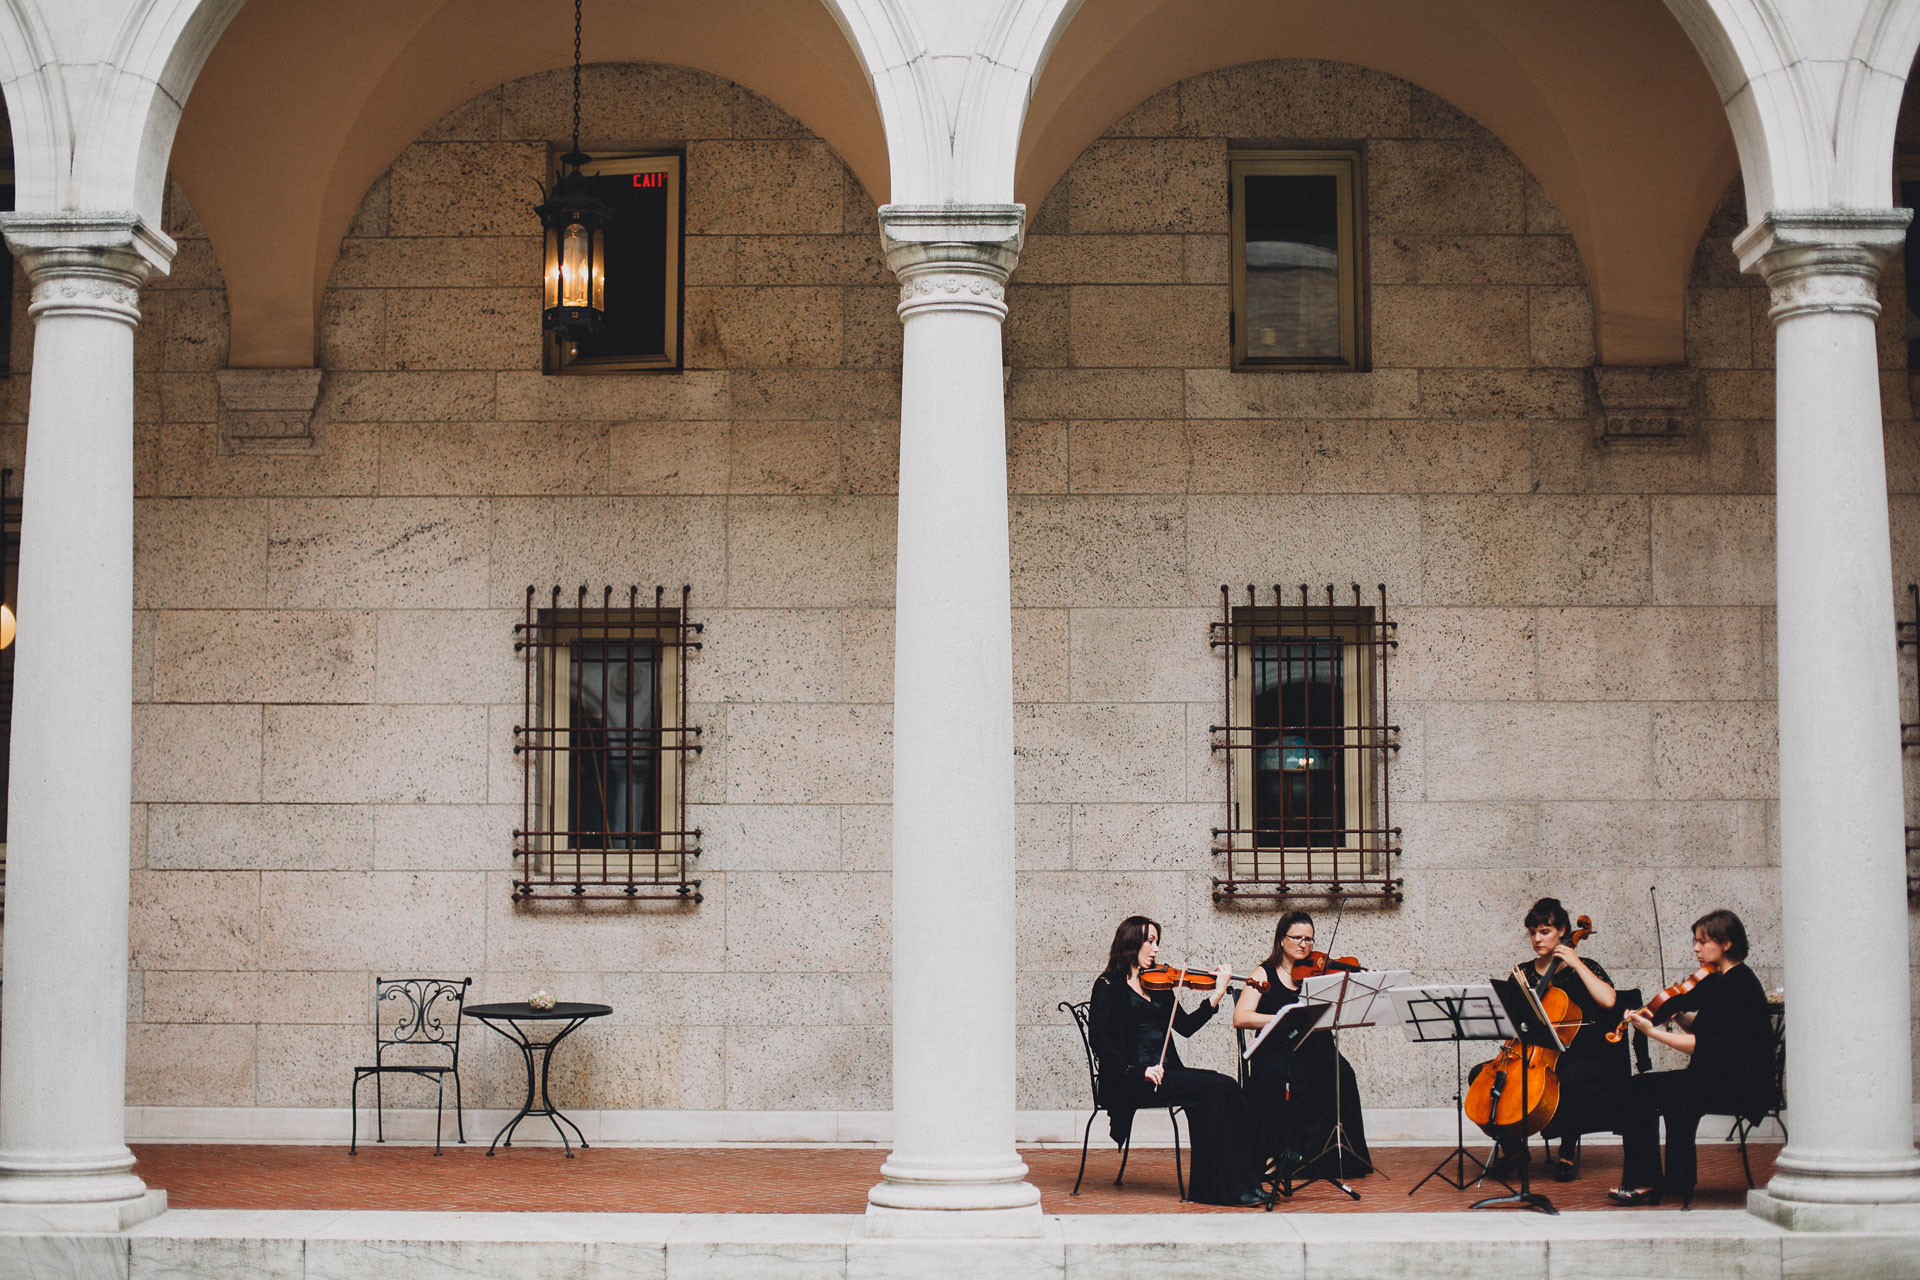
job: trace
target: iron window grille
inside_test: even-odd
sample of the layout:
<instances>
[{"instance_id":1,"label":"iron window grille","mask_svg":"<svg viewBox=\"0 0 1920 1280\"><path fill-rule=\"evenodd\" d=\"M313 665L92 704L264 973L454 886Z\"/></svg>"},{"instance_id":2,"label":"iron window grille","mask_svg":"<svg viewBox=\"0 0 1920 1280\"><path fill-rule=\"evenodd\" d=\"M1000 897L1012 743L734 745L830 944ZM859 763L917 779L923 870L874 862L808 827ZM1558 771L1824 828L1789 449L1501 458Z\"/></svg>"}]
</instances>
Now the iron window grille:
<instances>
[{"instance_id":1,"label":"iron window grille","mask_svg":"<svg viewBox=\"0 0 1920 1280\"><path fill-rule=\"evenodd\" d=\"M1902 712L1900 735L1903 766L1915 752L1920 752L1920 721L1906 720L1906 696L1904 688L1910 675L1916 683L1915 699L1920 700L1920 584L1907 584L1909 618L1896 620L1896 646L1900 661L1906 669L1900 673ZM1908 825L1904 828L1907 875L1907 890L1910 901L1920 901L1920 826Z\"/></svg>"},{"instance_id":2,"label":"iron window grille","mask_svg":"<svg viewBox=\"0 0 1920 1280\"><path fill-rule=\"evenodd\" d=\"M1388 770L1401 741L1388 712L1386 659L1397 643L1382 584L1377 605L1364 603L1356 583L1350 605L1338 603L1333 585L1326 586L1325 603L1315 603L1305 585L1290 593L1275 585L1268 604L1259 603L1254 586L1247 587L1247 603L1237 607L1223 584L1221 620L1210 625L1210 644L1223 658L1226 719L1211 728L1211 749L1228 757L1227 825L1214 828L1214 902L1306 896L1401 898L1403 881L1396 875L1400 830L1391 823Z\"/></svg>"},{"instance_id":3,"label":"iron window grille","mask_svg":"<svg viewBox=\"0 0 1920 1280\"><path fill-rule=\"evenodd\" d=\"M660 586L644 608L638 587L630 587L624 604L616 604L611 585L594 605L582 585L570 607L562 607L561 588L553 587L548 607L536 608L536 588L529 586L515 645L524 658L524 715L515 729L515 753L523 758L523 816L516 833L514 899L675 899L702 902L701 881L691 875L701 832L685 821L689 757L701 750L701 729L689 721L685 677L686 658L700 649L701 624L689 620L690 587L683 587L678 607L670 607Z\"/></svg>"}]
</instances>

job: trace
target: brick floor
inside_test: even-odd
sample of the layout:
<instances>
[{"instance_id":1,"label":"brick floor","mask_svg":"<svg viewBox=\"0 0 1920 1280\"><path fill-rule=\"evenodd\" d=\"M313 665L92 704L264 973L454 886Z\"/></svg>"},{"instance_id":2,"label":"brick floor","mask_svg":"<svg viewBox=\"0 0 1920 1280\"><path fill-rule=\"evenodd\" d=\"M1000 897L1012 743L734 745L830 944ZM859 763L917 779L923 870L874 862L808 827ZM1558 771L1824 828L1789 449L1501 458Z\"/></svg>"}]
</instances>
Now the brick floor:
<instances>
[{"instance_id":1,"label":"brick floor","mask_svg":"<svg viewBox=\"0 0 1920 1280\"><path fill-rule=\"evenodd\" d=\"M490 1159L483 1144L468 1144L435 1158L430 1147L364 1145L355 1157L342 1147L205 1144L136 1144L137 1171L151 1185L166 1190L173 1208L366 1210L799 1213L861 1213L885 1152L875 1148L593 1148L568 1161L556 1146L503 1149ZM1128 1163L1126 1186L1112 1186L1119 1158L1110 1145L1092 1150L1081 1195L1070 1196L1080 1152L1060 1149L1023 1150L1045 1211L1052 1213L1242 1212L1178 1203L1171 1149L1137 1149ZM1458 1210L1499 1188L1459 1191L1435 1178L1410 1198L1407 1191L1441 1158L1444 1148L1391 1147L1374 1149L1383 1174L1356 1182L1363 1199L1353 1203L1323 1183L1301 1190L1281 1211L1362 1212ZM1590 1146L1578 1182L1539 1186L1562 1209L1614 1209L1603 1193L1619 1179L1620 1147ZM1736 1208L1745 1205L1745 1181L1736 1147L1704 1144L1700 1150L1701 1183L1693 1204L1703 1208ZM1757 1182L1771 1177L1778 1146L1753 1145L1749 1151Z\"/></svg>"}]
</instances>

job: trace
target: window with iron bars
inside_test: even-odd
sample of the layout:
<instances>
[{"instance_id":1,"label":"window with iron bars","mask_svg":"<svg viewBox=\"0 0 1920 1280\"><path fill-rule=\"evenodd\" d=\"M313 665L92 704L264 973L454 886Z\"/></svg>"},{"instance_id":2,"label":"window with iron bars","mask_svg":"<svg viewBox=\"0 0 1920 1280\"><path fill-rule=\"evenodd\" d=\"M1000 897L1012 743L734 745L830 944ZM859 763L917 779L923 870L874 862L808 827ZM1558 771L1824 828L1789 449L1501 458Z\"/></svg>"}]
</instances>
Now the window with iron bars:
<instances>
[{"instance_id":1,"label":"window with iron bars","mask_svg":"<svg viewBox=\"0 0 1920 1280\"><path fill-rule=\"evenodd\" d=\"M514 627L525 670L524 716L514 733L524 775L522 821L516 833L514 899L673 899L701 902L700 881L691 874L701 832L686 825L688 761L701 750L701 729L688 721L685 660L700 649L701 624L689 621L690 588L683 588L677 607L668 606L661 587L644 608L636 586L618 602L609 586L593 601L583 585L564 608L561 588L552 588L548 607L537 607L537 589L528 587L524 621Z\"/></svg>"},{"instance_id":2,"label":"window with iron bars","mask_svg":"<svg viewBox=\"0 0 1920 1280\"><path fill-rule=\"evenodd\" d=\"M1222 585L1222 618L1210 627L1210 644L1224 660L1225 719L1211 728L1213 750L1228 757L1226 825L1214 828L1215 902L1307 896L1402 898L1402 881L1397 872L1400 830L1391 824L1387 774L1400 737L1388 714L1386 663L1396 644L1394 623L1387 618L1385 586L1378 587L1377 604L1365 603L1355 583L1350 604L1339 602L1330 584L1320 604L1304 584L1291 592L1275 585L1264 604L1251 585L1239 607Z\"/></svg>"}]
</instances>

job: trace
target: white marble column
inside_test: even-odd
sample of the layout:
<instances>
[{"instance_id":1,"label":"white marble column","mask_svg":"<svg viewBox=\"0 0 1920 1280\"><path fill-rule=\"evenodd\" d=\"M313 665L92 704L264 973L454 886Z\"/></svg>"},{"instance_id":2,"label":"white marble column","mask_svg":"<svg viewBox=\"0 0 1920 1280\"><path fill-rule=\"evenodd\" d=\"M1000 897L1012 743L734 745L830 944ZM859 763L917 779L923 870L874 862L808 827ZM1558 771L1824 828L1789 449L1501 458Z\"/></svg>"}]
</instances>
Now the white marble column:
<instances>
[{"instance_id":1,"label":"white marble column","mask_svg":"<svg viewBox=\"0 0 1920 1280\"><path fill-rule=\"evenodd\" d=\"M880 210L888 261L900 279L903 350L893 737L893 1149L869 1198L869 1235L1034 1235L1041 1230L1039 1198L1014 1147L1015 1008L1014 801L1009 538L1001 331L1005 283L1022 246L1023 206L893 206Z\"/></svg>"},{"instance_id":2,"label":"white marble column","mask_svg":"<svg viewBox=\"0 0 1920 1280\"><path fill-rule=\"evenodd\" d=\"M3 1008L0 1012L0 1229L114 1230L161 1211L166 1199L135 1176L124 1133L132 687L133 351L141 282L166 270L174 245L134 214L6 215L5 236L31 279L34 343L20 561L10 784Z\"/></svg>"},{"instance_id":3,"label":"white marble column","mask_svg":"<svg viewBox=\"0 0 1920 1280\"><path fill-rule=\"evenodd\" d=\"M1906 210L1776 211L1735 241L1743 267L1763 274L1771 287L1777 347L1777 594L1781 893L1787 1015L1789 1140L1766 1191L1753 1193L1754 1210L1794 1228L1820 1229L1903 1224L1920 1227L1920 1158L1914 1147L1908 941L1896 657L1888 508L1875 325L1879 269L1904 238ZM1762 963L1773 941L1756 939Z\"/></svg>"}]
</instances>

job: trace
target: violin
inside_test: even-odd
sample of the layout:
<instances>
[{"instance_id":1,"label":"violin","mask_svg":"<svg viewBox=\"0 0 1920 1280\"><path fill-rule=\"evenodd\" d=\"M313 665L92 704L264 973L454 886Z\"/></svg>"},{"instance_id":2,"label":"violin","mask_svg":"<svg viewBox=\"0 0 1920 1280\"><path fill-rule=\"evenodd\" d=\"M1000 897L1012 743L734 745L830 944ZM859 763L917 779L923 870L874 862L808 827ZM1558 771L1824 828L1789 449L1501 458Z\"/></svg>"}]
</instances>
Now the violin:
<instances>
[{"instance_id":1,"label":"violin","mask_svg":"<svg viewBox=\"0 0 1920 1280\"><path fill-rule=\"evenodd\" d=\"M1181 986L1196 991L1209 992L1217 987L1217 975L1214 971L1189 968L1184 969L1164 964L1157 964L1140 970L1139 979L1143 990L1156 993L1170 991ZM1270 986L1263 978L1230 975L1230 982L1237 982L1263 992Z\"/></svg>"},{"instance_id":2,"label":"violin","mask_svg":"<svg viewBox=\"0 0 1920 1280\"><path fill-rule=\"evenodd\" d=\"M1296 985L1306 977L1323 975L1329 972L1362 972L1365 968L1355 956L1331 957L1326 952L1314 951L1303 961L1292 967L1291 976Z\"/></svg>"},{"instance_id":3,"label":"violin","mask_svg":"<svg viewBox=\"0 0 1920 1280\"><path fill-rule=\"evenodd\" d=\"M1496 1140L1526 1139L1546 1127L1556 1114L1561 1086L1555 1070L1560 1052L1547 1049L1531 1049L1516 1039L1507 1040L1496 1057L1479 1068L1461 1103L1466 1117ZM1580 1011L1563 989L1551 984L1561 966L1557 956L1544 975L1546 986L1540 1002L1564 1046L1572 1043L1583 1022ZM1589 916L1578 916L1575 930L1566 936L1564 944L1573 948L1595 931ZM1521 967L1515 967L1515 978L1525 980ZM1520 1104L1525 1097L1528 1108L1523 1112Z\"/></svg>"},{"instance_id":4,"label":"violin","mask_svg":"<svg viewBox=\"0 0 1920 1280\"><path fill-rule=\"evenodd\" d=\"M1687 977L1666 988L1651 998L1646 1005L1623 1018L1617 1027L1606 1034L1605 1039L1610 1043L1618 1043L1630 1026L1629 1018L1635 1014L1651 1018L1669 1001L1694 989L1705 978L1715 971L1709 967L1702 967Z\"/></svg>"}]
</instances>

